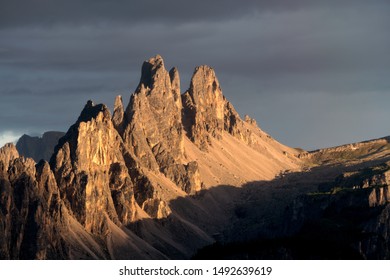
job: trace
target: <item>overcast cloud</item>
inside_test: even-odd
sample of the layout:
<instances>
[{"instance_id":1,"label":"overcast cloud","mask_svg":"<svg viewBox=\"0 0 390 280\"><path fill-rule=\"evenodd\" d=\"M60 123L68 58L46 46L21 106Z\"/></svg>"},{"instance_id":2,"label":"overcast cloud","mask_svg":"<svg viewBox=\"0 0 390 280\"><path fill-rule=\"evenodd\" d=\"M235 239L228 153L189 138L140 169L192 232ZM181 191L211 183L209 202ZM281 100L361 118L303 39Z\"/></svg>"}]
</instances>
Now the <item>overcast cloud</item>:
<instances>
[{"instance_id":1,"label":"overcast cloud","mask_svg":"<svg viewBox=\"0 0 390 280\"><path fill-rule=\"evenodd\" d=\"M256 119L261 127L280 141L291 146L311 149L370 139L390 135L390 77L390 16L390 2L386 0L276 1L232 1L228 0L206 1L167 1L42 0L0 0L0 145L12 140L24 133L38 134L48 130L66 131L76 119L88 99L105 103L112 108L115 96L121 93L126 103L138 84L142 62L155 54L163 55L167 69L177 65L182 79L182 93L187 89L194 67L206 63L215 69L224 93L241 115L248 114Z\"/></svg>"}]
</instances>

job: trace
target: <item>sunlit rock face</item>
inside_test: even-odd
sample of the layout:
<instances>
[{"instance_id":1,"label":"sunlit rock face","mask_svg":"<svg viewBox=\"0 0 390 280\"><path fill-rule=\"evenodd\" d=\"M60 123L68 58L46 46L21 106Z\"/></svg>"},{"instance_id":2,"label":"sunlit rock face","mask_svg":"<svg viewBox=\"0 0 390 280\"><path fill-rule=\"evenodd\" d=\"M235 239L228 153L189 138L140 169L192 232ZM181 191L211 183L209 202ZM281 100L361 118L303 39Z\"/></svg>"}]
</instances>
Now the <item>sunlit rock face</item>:
<instances>
[{"instance_id":1,"label":"sunlit rock face","mask_svg":"<svg viewBox=\"0 0 390 280\"><path fill-rule=\"evenodd\" d=\"M184 151L184 134L182 122L182 107L180 95L180 86L179 73L175 67L169 73L165 68L163 60L158 54L157 56L145 61L142 67L142 74L140 82L135 92L131 97L130 103L126 109L124 131L122 135L127 148L135 155L141 166L156 172L161 172L181 188L188 193L194 193L201 189L201 183L197 178L198 174L195 163L188 163L185 158Z\"/></svg>"},{"instance_id":2,"label":"sunlit rock face","mask_svg":"<svg viewBox=\"0 0 390 280\"><path fill-rule=\"evenodd\" d=\"M246 115L245 121L241 119L239 115L231 103L224 96L214 70L210 67L205 65L196 68L192 77L190 87L182 96L183 110L183 120L184 128L192 142L198 146L202 151L207 151L211 143L211 138L221 139L223 132L229 133L236 138L243 141L250 146L258 150L263 150L258 138L262 138L269 142L274 141L269 136L258 128L256 121Z\"/></svg>"},{"instance_id":3,"label":"sunlit rock face","mask_svg":"<svg viewBox=\"0 0 390 280\"><path fill-rule=\"evenodd\" d=\"M124 148L122 140L112 122L108 109L103 105L95 105L89 100L78 120L69 130L58 146L56 152L51 161L52 166L63 200L86 230L95 233L104 233L107 229L107 218L116 223L132 221L134 206L133 187L123 155Z\"/></svg>"},{"instance_id":4,"label":"sunlit rock face","mask_svg":"<svg viewBox=\"0 0 390 280\"><path fill-rule=\"evenodd\" d=\"M210 137L221 138L221 134L224 128L224 110L226 102L221 90L220 86L213 69L207 66L201 66L196 68L192 78L189 90L183 95L183 101L185 121L185 127L191 140L202 150L207 150L208 146L211 144Z\"/></svg>"},{"instance_id":5,"label":"sunlit rock face","mask_svg":"<svg viewBox=\"0 0 390 280\"><path fill-rule=\"evenodd\" d=\"M115 99L114 106L114 110L113 114L112 119L113 124L116 129L120 134L123 133L123 126L124 114L124 110L122 96L118 95Z\"/></svg>"}]
</instances>

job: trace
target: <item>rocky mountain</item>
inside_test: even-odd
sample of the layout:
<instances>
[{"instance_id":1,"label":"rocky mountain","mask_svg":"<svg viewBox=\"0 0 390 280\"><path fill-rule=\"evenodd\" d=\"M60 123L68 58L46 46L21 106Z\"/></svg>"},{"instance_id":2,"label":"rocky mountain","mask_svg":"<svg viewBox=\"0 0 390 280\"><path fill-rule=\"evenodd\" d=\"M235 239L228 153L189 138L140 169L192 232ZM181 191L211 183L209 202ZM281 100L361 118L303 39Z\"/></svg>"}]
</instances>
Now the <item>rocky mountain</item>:
<instances>
[{"instance_id":1,"label":"rocky mountain","mask_svg":"<svg viewBox=\"0 0 390 280\"><path fill-rule=\"evenodd\" d=\"M330 152L309 153L291 148L279 143L258 127L256 121L247 116L243 120L224 96L215 73L211 67L201 66L195 69L189 88L181 95L179 71L175 68L168 71L161 56L157 55L144 62L141 71L141 79L127 106L123 104L122 97L116 96L113 113L104 105L88 101L77 120L57 142L49 162L42 160L37 163L21 153L10 143L0 149L0 259L191 259L203 247L215 244L224 246L230 242L250 242L265 238L283 238L296 235L303 229L312 208L295 206L305 204L299 200L327 185L343 172L351 172L365 164L370 168L382 162L388 157L386 144L381 142L375 151L367 147L357 155L351 156L347 162L331 161ZM382 207L388 204L386 188L382 188L377 199L370 207ZM386 176L369 180L387 185ZM385 256L368 253L364 256ZM292 256L287 253L282 257Z\"/></svg>"},{"instance_id":2,"label":"rocky mountain","mask_svg":"<svg viewBox=\"0 0 390 280\"><path fill-rule=\"evenodd\" d=\"M20 155L24 157L28 157L34 159L37 163L42 159L48 161L52 155L54 151L55 146L57 145L58 141L65 133L61 132L51 131L43 133L42 137L34 137L24 134L17 142L16 147Z\"/></svg>"}]
</instances>

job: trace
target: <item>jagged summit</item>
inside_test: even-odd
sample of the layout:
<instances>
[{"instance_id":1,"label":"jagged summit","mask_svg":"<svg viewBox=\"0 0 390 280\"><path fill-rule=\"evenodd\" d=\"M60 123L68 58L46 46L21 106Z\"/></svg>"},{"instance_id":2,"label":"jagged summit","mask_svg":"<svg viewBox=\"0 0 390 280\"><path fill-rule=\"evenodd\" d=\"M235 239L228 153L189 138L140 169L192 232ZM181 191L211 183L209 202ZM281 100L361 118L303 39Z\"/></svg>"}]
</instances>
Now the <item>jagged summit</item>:
<instances>
[{"instance_id":1,"label":"jagged summit","mask_svg":"<svg viewBox=\"0 0 390 280\"><path fill-rule=\"evenodd\" d=\"M6 204L1 216L6 222L0 232L0 240L7 244L0 248L0 256L4 258L54 258L58 256L62 258L188 258L199 248L213 242L212 234L226 226L229 220L232 197L230 190L224 189L217 195L208 195L202 198L201 194L221 185L239 188L247 182L272 179L285 169L299 170L301 163L296 151L279 143L257 127L256 122L250 119L242 120L232 105L224 96L214 70L208 66L196 67L187 92L181 94L179 73L176 67L167 72L161 56L157 55L143 63L140 82L125 109L121 95L116 97L112 116L106 105L88 101L77 120L58 142L49 164L43 161L36 165L33 161L21 159L11 146L0 150L0 159L3 181ZM16 190L29 190L35 186L40 186L33 191L25 192L23 207L19 207L20 195ZM19 243L14 244L10 237L10 232L16 232ZM19 246L23 244L40 243L37 247ZM43 250L45 242L50 242L51 249ZM20 209L12 215L8 215L15 207ZM40 227L34 227L31 218L35 220ZM33 203L41 208L29 207Z\"/></svg>"},{"instance_id":2,"label":"jagged summit","mask_svg":"<svg viewBox=\"0 0 390 280\"><path fill-rule=\"evenodd\" d=\"M138 87L137 92L141 87L152 90L156 87L163 85L167 86L169 80L169 75L165 68L163 58L159 55L155 55L157 56L151 58L143 63L141 73L141 78ZM156 91L150 91L151 93Z\"/></svg>"},{"instance_id":3,"label":"jagged summit","mask_svg":"<svg viewBox=\"0 0 390 280\"><path fill-rule=\"evenodd\" d=\"M109 110L106 105L102 104L97 104L96 106L92 100L88 100L79 117L76 123L85 122L97 117L100 112L102 112L103 116L106 118L111 118Z\"/></svg>"},{"instance_id":4,"label":"jagged summit","mask_svg":"<svg viewBox=\"0 0 390 280\"><path fill-rule=\"evenodd\" d=\"M180 85L180 78L178 70L175 66L174 68L173 68L169 71L169 75L171 80L172 92L173 92L174 100L178 109L181 110L182 108L181 96Z\"/></svg>"},{"instance_id":5,"label":"jagged summit","mask_svg":"<svg viewBox=\"0 0 390 280\"><path fill-rule=\"evenodd\" d=\"M183 95L184 114L186 117L186 129L191 140L203 150L207 150L207 148L210 143L210 136L219 139L224 128L224 114L226 102L214 71L210 66L201 66L196 68L192 77L189 90Z\"/></svg>"},{"instance_id":6,"label":"jagged summit","mask_svg":"<svg viewBox=\"0 0 390 280\"><path fill-rule=\"evenodd\" d=\"M114 106L114 110L112 118L112 121L115 127L118 131L119 133L123 133L123 128L124 112L124 108L123 103L122 96L118 95L115 99Z\"/></svg>"}]
</instances>

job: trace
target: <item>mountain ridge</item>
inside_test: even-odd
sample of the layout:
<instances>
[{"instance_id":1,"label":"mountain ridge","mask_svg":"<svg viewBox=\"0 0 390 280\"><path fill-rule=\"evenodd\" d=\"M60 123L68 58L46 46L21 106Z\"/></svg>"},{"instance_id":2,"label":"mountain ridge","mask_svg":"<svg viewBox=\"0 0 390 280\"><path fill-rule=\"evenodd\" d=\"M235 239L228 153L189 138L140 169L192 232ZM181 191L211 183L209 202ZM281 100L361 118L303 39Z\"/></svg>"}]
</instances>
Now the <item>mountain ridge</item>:
<instances>
[{"instance_id":1,"label":"mountain ridge","mask_svg":"<svg viewBox=\"0 0 390 280\"><path fill-rule=\"evenodd\" d=\"M242 120L231 103L225 98L214 70L208 66L196 67L188 89L181 94L179 73L176 67L167 72L162 56L156 55L142 64L140 81L125 108L121 95L116 97L112 114L106 105L88 101L76 121L59 140L49 161L40 161L36 164L33 160L21 157L13 145L7 145L0 149L0 227L0 258L9 259L178 259L188 259L201 248L219 240L221 235L234 240L238 234L232 232L232 225L254 222L265 214L253 217L242 210L247 208L254 213L264 210L269 216L260 219L264 225L283 216L283 209L299 195L317 188L317 183L329 180L339 172L335 168L339 161L332 156L315 156L286 146L278 142L258 127L256 121L247 116ZM369 148L360 152L370 159L383 160L388 157L386 145L381 145L372 156ZM329 162L333 173L326 169L316 177L314 172L324 167ZM254 226L248 236L262 233L261 227ZM360 154L353 154L347 159L358 162ZM265 231L277 234L278 226L271 227ZM284 194L280 191L284 184L291 187ZM258 199L262 203L251 208L253 199ZM266 197L272 204L268 206L275 211L266 210ZM292 186L288 179L298 177ZM304 178L315 178L306 182Z\"/></svg>"},{"instance_id":2,"label":"mountain ridge","mask_svg":"<svg viewBox=\"0 0 390 280\"><path fill-rule=\"evenodd\" d=\"M45 225L34 217L37 210L30 207L29 203L21 206L17 203L14 176L31 178L29 186L42 184L50 186L48 196L56 195L56 202L66 213L56 219L49 215L58 215L48 211L47 224L54 229L65 221L74 225L84 235L84 241L65 238L65 233L52 237L55 244L61 243L67 250L57 253L58 245L53 245L53 252L40 251L36 248L30 249L29 258L53 258L56 254L60 258L98 258L135 257L132 253L117 246L125 243L124 248L131 248L129 240L137 238L126 226L138 221L138 232L145 227L156 234L159 245L153 245L157 240L137 241L141 246L139 258L167 257L166 248L175 248L172 256L189 257L198 248L212 242L212 234L189 221L170 207L170 201L208 189L221 184L232 184L238 187L246 181L258 178L271 178L285 168L299 168L299 161L294 150L280 144L259 129L254 121L249 118L242 120L223 94L213 69L207 66L196 67L188 90L181 95L179 71L174 67L168 72L160 55L143 62L140 81L125 110L121 96L116 97L112 116L106 105L88 101L77 120L59 141L50 160L50 166L42 160L36 165L28 160L19 160L19 154L14 154L12 145L2 148L3 153L9 155L1 157L1 161L6 163L3 170L2 184L12 186L4 190L9 199L3 212L4 219L11 222L3 228L5 232L17 232L23 241L31 234L23 229L30 223L35 224L33 232ZM5 243L15 251L11 254L3 253L2 258L24 258L23 248L14 245L6 238ZM179 226L183 234L189 236L193 244L183 244L184 240L177 242L174 231ZM145 222L145 219L168 219L173 228L164 229L158 222ZM45 233L37 234L28 240L32 243L42 243ZM264 165L250 159L254 152L270 164ZM84 249L76 253L73 245L81 243ZM200 211L204 206L193 202L191 207ZM12 223L16 216L22 227L15 228ZM27 192L26 200L31 201L37 194ZM15 176L10 173L13 166L19 166ZM213 207L220 208L217 202L212 202ZM210 213L204 212L206 219L211 217ZM15 207L21 209L10 215ZM248 172L242 176L245 167Z\"/></svg>"}]
</instances>

